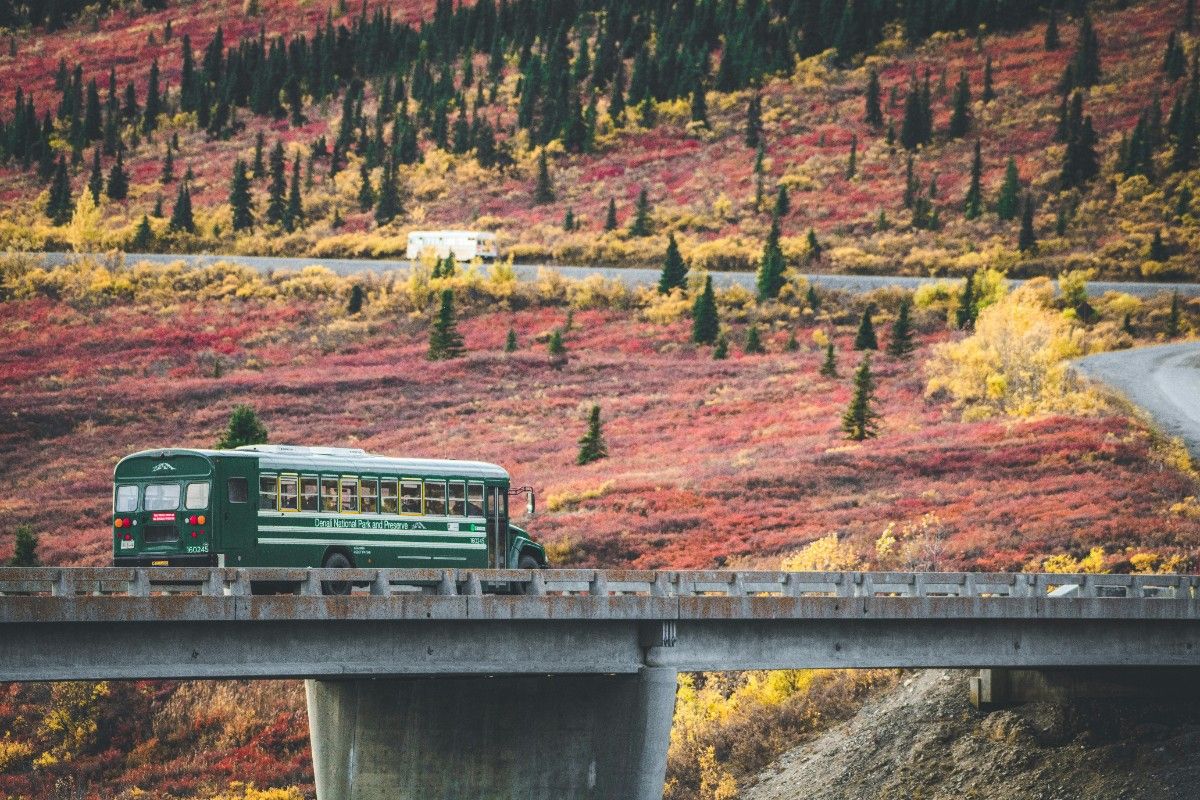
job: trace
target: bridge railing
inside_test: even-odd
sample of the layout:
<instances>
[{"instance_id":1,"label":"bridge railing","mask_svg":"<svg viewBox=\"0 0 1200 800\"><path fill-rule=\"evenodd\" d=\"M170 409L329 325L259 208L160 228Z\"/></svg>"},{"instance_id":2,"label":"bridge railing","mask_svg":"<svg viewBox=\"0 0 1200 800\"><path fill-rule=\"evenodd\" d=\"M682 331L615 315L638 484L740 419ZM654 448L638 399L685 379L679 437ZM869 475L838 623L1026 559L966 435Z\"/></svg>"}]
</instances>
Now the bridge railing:
<instances>
[{"instance_id":1,"label":"bridge railing","mask_svg":"<svg viewBox=\"0 0 1200 800\"><path fill-rule=\"evenodd\" d=\"M1200 576L1180 575L887 572L665 571L608 570L334 569L255 568L59 568L0 568L0 596L144 596L167 594L187 594L207 596L241 596L263 591L320 596L323 582L350 582L355 593L381 596L411 594L442 595L480 595L506 591L532 595L750 596L811 597L1061 597L1190 599L1198 596Z\"/></svg>"}]
</instances>

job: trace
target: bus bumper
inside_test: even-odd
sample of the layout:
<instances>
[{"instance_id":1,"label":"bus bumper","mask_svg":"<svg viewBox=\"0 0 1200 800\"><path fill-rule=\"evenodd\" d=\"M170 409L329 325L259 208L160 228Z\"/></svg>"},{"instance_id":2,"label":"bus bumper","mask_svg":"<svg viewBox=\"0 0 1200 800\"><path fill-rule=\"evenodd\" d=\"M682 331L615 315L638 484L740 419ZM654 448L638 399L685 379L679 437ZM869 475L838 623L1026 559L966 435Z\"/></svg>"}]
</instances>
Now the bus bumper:
<instances>
[{"instance_id":1,"label":"bus bumper","mask_svg":"<svg viewBox=\"0 0 1200 800\"><path fill-rule=\"evenodd\" d=\"M171 554L127 556L113 556L113 567L144 567L159 566L182 567L211 567L217 565L216 554L208 553L204 554Z\"/></svg>"}]
</instances>

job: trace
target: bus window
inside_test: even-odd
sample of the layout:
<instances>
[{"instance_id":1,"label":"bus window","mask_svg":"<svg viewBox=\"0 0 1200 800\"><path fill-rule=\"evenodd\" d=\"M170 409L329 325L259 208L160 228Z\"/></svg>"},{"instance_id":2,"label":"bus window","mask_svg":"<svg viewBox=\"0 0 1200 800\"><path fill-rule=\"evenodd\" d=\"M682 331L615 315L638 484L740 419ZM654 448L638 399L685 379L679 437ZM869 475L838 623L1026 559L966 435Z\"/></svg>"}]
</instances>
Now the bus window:
<instances>
[{"instance_id":1,"label":"bus window","mask_svg":"<svg viewBox=\"0 0 1200 800\"><path fill-rule=\"evenodd\" d=\"M465 482L459 481L452 481L448 483L449 493L449 515L459 517L466 516L466 486Z\"/></svg>"},{"instance_id":2,"label":"bus window","mask_svg":"<svg viewBox=\"0 0 1200 800\"><path fill-rule=\"evenodd\" d=\"M159 511L176 510L179 506L181 488L179 484L150 484L145 487L144 509L148 511Z\"/></svg>"},{"instance_id":3,"label":"bus window","mask_svg":"<svg viewBox=\"0 0 1200 800\"><path fill-rule=\"evenodd\" d=\"M202 482L200 483L189 483L187 487L185 502L185 507L190 510L204 509L208 507L209 500L210 486L209 482Z\"/></svg>"},{"instance_id":4,"label":"bus window","mask_svg":"<svg viewBox=\"0 0 1200 800\"><path fill-rule=\"evenodd\" d=\"M361 507L361 511L365 513L376 513L378 510L378 483L377 479L365 479L360 481Z\"/></svg>"},{"instance_id":5,"label":"bus window","mask_svg":"<svg viewBox=\"0 0 1200 800\"><path fill-rule=\"evenodd\" d=\"M380 483L380 509L382 513L389 513L393 514L398 512L398 492L397 481L394 479L382 479Z\"/></svg>"},{"instance_id":6,"label":"bus window","mask_svg":"<svg viewBox=\"0 0 1200 800\"><path fill-rule=\"evenodd\" d=\"M340 512L358 513L358 482L357 478L349 478L343 477L340 482L341 488L341 495Z\"/></svg>"},{"instance_id":7,"label":"bus window","mask_svg":"<svg viewBox=\"0 0 1200 800\"><path fill-rule=\"evenodd\" d=\"M423 512L422 503L422 485L420 481L402 481L400 485L400 495L401 501L400 513L405 514L415 514L419 515Z\"/></svg>"},{"instance_id":8,"label":"bus window","mask_svg":"<svg viewBox=\"0 0 1200 800\"><path fill-rule=\"evenodd\" d=\"M275 509L277 504L277 477L272 475L260 475L259 506L260 509Z\"/></svg>"},{"instance_id":9,"label":"bus window","mask_svg":"<svg viewBox=\"0 0 1200 800\"><path fill-rule=\"evenodd\" d=\"M115 499L114 508L115 512L120 513L126 513L135 511L137 506L138 494L138 487L133 485L122 485L117 488Z\"/></svg>"},{"instance_id":10,"label":"bus window","mask_svg":"<svg viewBox=\"0 0 1200 800\"><path fill-rule=\"evenodd\" d=\"M468 486L467 516L476 517L484 516L484 487L482 483L470 482Z\"/></svg>"},{"instance_id":11,"label":"bus window","mask_svg":"<svg viewBox=\"0 0 1200 800\"><path fill-rule=\"evenodd\" d=\"M299 509L298 498L298 477L294 475L287 475L279 477L279 510L284 511L296 511Z\"/></svg>"},{"instance_id":12,"label":"bus window","mask_svg":"<svg viewBox=\"0 0 1200 800\"><path fill-rule=\"evenodd\" d=\"M246 478L242 477L234 477L228 479L227 486L228 502L240 504L248 502L248 482Z\"/></svg>"},{"instance_id":13,"label":"bus window","mask_svg":"<svg viewBox=\"0 0 1200 800\"><path fill-rule=\"evenodd\" d=\"M335 478L322 477L320 481L321 487L321 510L325 512L336 512L338 509L338 480Z\"/></svg>"},{"instance_id":14,"label":"bus window","mask_svg":"<svg viewBox=\"0 0 1200 800\"><path fill-rule=\"evenodd\" d=\"M314 476L304 476L300 478L300 507L302 511L319 511L319 498L318 479Z\"/></svg>"},{"instance_id":15,"label":"bus window","mask_svg":"<svg viewBox=\"0 0 1200 800\"><path fill-rule=\"evenodd\" d=\"M428 515L436 515L441 516L446 514L446 484L442 481L427 481L424 483L425 495L425 513Z\"/></svg>"}]
</instances>

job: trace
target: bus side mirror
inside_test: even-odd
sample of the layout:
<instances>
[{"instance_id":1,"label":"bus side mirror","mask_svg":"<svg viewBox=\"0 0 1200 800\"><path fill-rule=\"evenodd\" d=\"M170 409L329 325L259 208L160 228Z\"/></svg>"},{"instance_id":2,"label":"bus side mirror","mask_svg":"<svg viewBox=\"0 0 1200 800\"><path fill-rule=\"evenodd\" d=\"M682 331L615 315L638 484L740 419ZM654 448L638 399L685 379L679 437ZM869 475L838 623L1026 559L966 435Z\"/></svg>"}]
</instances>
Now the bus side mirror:
<instances>
[{"instance_id":1,"label":"bus side mirror","mask_svg":"<svg viewBox=\"0 0 1200 800\"><path fill-rule=\"evenodd\" d=\"M534 491L530 490L527 494L526 512L528 516L534 516L536 508L535 497Z\"/></svg>"}]
</instances>

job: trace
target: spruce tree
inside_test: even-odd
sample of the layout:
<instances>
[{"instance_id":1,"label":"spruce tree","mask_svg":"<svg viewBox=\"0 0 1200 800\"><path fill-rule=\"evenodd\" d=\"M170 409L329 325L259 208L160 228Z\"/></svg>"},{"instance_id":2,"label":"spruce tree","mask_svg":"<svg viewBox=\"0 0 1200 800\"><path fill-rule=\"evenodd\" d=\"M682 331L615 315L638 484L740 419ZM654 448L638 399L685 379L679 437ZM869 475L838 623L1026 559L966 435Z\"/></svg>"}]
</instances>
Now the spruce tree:
<instances>
[{"instance_id":1,"label":"spruce tree","mask_svg":"<svg viewBox=\"0 0 1200 800\"><path fill-rule=\"evenodd\" d=\"M129 177L123 163L124 148L119 146L116 159L111 168L107 180L105 192L110 199L120 201L127 198L129 186Z\"/></svg>"},{"instance_id":2,"label":"spruce tree","mask_svg":"<svg viewBox=\"0 0 1200 800\"><path fill-rule=\"evenodd\" d=\"M100 147L96 147L93 151L93 158L92 165L87 184L87 188L91 193L93 198L93 202L98 205L100 201L100 195L104 187L104 179L102 171Z\"/></svg>"},{"instance_id":3,"label":"spruce tree","mask_svg":"<svg viewBox=\"0 0 1200 800\"><path fill-rule=\"evenodd\" d=\"M282 141L277 141L269 156L269 171L268 198L265 219L268 224L277 225L282 223L286 208L286 164Z\"/></svg>"},{"instance_id":4,"label":"spruce tree","mask_svg":"<svg viewBox=\"0 0 1200 800\"><path fill-rule=\"evenodd\" d=\"M1044 49L1047 51L1056 51L1060 46L1060 37L1058 29L1057 14L1057 8L1051 6L1049 17L1044 36Z\"/></svg>"},{"instance_id":5,"label":"spruce tree","mask_svg":"<svg viewBox=\"0 0 1200 800\"><path fill-rule=\"evenodd\" d=\"M159 69L157 59L154 59L151 64L147 87L147 93L142 126L143 133L148 134L156 129L158 123L157 119L161 111L161 100L159 92Z\"/></svg>"},{"instance_id":6,"label":"spruce tree","mask_svg":"<svg viewBox=\"0 0 1200 800\"><path fill-rule=\"evenodd\" d=\"M237 404L233 409L226 429L215 445L215 449L222 450L235 448L248 445L263 444L268 441L268 431L251 406L244 404Z\"/></svg>"},{"instance_id":7,"label":"spruce tree","mask_svg":"<svg viewBox=\"0 0 1200 800\"><path fill-rule=\"evenodd\" d=\"M697 344L710 344L714 343L719 333L719 319L711 275L707 275L704 288L693 304L692 341Z\"/></svg>"},{"instance_id":8,"label":"spruce tree","mask_svg":"<svg viewBox=\"0 0 1200 800\"><path fill-rule=\"evenodd\" d=\"M789 194L786 185L780 184L777 188L777 192L773 212L774 216L779 220L787 216L791 208Z\"/></svg>"},{"instance_id":9,"label":"spruce tree","mask_svg":"<svg viewBox=\"0 0 1200 800\"><path fill-rule=\"evenodd\" d=\"M36 551L39 544L37 535L29 524L18 525L15 531L14 542L14 552L9 562L9 566L16 567L36 567L41 565Z\"/></svg>"},{"instance_id":10,"label":"spruce tree","mask_svg":"<svg viewBox=\"0 0 1200 800\"><path fill-rule=\"evenodd\" d=\"M709 126L707 115L706 91L703 79L697 81L692 91L691 114L691 118L692 122L697 123L705 127Z\"/></svg>"},{"instance_id":11,"label":"spruce tree","mask_svg":"<svg viewBox=\"0 0 1200 800\"><path fill-rule=\"evenodd\" d=\"M975 296L975 273L971 272L967 275L955 312L955 327L961 330L965 330L973 327L977 314L977 302Z\"/></svg>"},{"instance_id":12,"label":"spruce tree","mask_svg":"<svg viewBox=\"0 0 1200 800\"><path fill-rule=\"evenodd\" d=\"M714 346L713 355L713 360L725 360L728 356L728 342L724 333L719 333Z\"/></svg>"},{"instance_id":13,"label":"spruce tree","mask_svg":"<svg viewBox=\"0 0 1200 800\"><path fill-rule=\"evenodd\" d=\"M762 128L761 109L761 95L756 91L751 97L748 103L746 123L745 142L747 147L757 148L761 141Z\"/></svg>"},{"instance_id":14,"label":"spruce tree","mask_svg":"<svg viewBox=\"0 0 1200 800\"><path fill-rule=\"evenodd\" d=\"M850 404L842 418L842 429L849 440L858 441L877 436L879 415L874 409L874 381L870 371L870 358L869 354L864 357L854 377L854 390Z\"/></svg>"},{"instance_id":15,"label":"spruce tree","mask_svg":"<svg viewBox=\"0 0 1200 800\"><path fill-rule=\"evenodd\" d=\"M854 350L878 350L878 344L871 317L874 307L869 303L863 312L855 338L854 345Z\"/></svg>"},{"instance_id":16,"label":"spruce tree","mask_svg":"<svg viewBox=\"0 0 1200 800\"><path fill-rule=\"evenodd\" d=\"M865 100L864 121L868 124L877 129L882 127L884 120L881 107L880 91L880 85L877 71L873 67L869 72L867 88L865 94Z\"/></svg>"},{"instance_id":17,"label":"spruce tree","mask_svg":"<svg viewBox=\"0 0 1200 800\"><path fill-rule=\"evenodd\" d=\"M823 247L818 240L814 228L810 228L806 236L807 252L808 258L810 262L820 261L823 253Z\"/></svg>"},{"instance_id":18,"label":"spruce tree","mask_svg":"<svg viewBox=\"0 0 1200 800\"><path fill-rule=\"evenodd\" d=\"M669 234L668 245L658 285L658 291L665 294L675 288L686 289L688 267L681 255L673 232Z\"/></svg>"},{"instance_id":19,"label":"spruce tree","mask_svg":"<svg viewBox=\"0 0 1200 800\"><path fill-rule=\"evenodd\" d=\"M755 323L751 323L748 329L746 343L744 349L744 353L748 355L755 354L761 354L765 352L759 331Z\"/></svg>"},{"instance_id":20,"label":"spruce tree","mask_svg":"<svg viewBox=\"0 0 1200 800\"><path fill-rule=\"evenodd\" d=\"M301 171L299 154L293 160L293 165L287 205L283 221L283 227L288 232L292 232L303 225L303 203L300 185L300 179Z\"/></svg>"},{"instance_id":21,"label":"spruce tree","mask_svg":"<svg viewBox=\"0 0 1200 800\"><path fill-rule=\"evenodd\" d=\"M1034 252L1037 248L1037 239L1034 227L1034 202L1031 194L1027 192L1025 198L1022 210L1021 224L1018 241L1018 248L1021 253Z\"/></svg>"},{"instance_id":22,"label":"spruce tree","mask_svg":"<svg viewBox=\"0 0 1200 800\"><path fill-rule=\"evenodd\" d=\"M1086 88L1095 85L1100 79L1099 42L1091 20L1090 14L1085 8L1080 24L1079 33L1076 51L1071 65L1075 86Z\"/></svg>"},{"instance_id":23,"label":"spruce tree","mask_svg":"<svg viewBox=\"0 0 1200 800\"><path fill-rule=\"evenodd\" d=\"M256 180L264 177L266 173L264 161L265 145L265 135L261 130L256 133L253 157L251 164L252 176ZM168 153L170 152L168 147Z\"/></svg>"},{"instance_id":24,"label":"spruce tree","mask_svg":"<svg viewBox=\"0 0 1200 800\"><path fill-rule=\"evenodd\" d=\"M60 155L54 167L46 209L46 216L56 225L62 225L69 222L73 212L74 202L72 197L69 177L64 157Z\"/></svg>"},{"instance_id":25,"label":"spruce tree","mask_svg":"<svg viewBox=\"0 0 1200 800\"><path fill-rule=\"evenodd\" d=\"M147 215L144 214L139 224L136 229L132 242L132 248L134 252L144 252L148 251L153 243L153 232L149 223Z\"/></svg>"},{"instance_id":26,"label":"spruce tree","mask_svg":"<svg viewBox=\"0 0 1200 800\"><path fill-rule=\"evenodd\" d=\"M1155 232L1148 249L1148 260L1156 262L1165 262L1169 257L1169 252L1163 239L1162 230L1160 227Z\"/></svg>"},{"instance_id":27,"label":"spruce tree","mask_svg":"<svg viewBox=\"0 0 1200 800\"><path fill-rule=\"evenodd\" d=\"M607 209L604 226L604 231L609 232L615 230L618 226L617 214L616 213L615 199L610 198Z\"/></svg>"},{"instance_id":28,"label":"spruce tree","mask_svg":"<svg viewBox=\"0 0 1200 800\"><path fill-rule=\"evenodd\" d=\"M1082 103L1082 92L1076 91L1073 96L1067 120L1066 145L1061 172L1061 181L1064 188L1081 187L1099 173L1098 157L1095 150L1096 137L1090 116L1084 117Z\"/></svg>"},{"instance_id":29,"label":"spruce tree","mask_svg":"<svg viewBox=\"0 0 1200 800\"><path fill-rule=\"evenodd\" d=\"M846 179L849 180L855 176L857 171L857 146L858 144L857 135L852 136L851 146L846 169Z\"/></svg>"},{"instance_id":30,"label":"spruce tree","mask_svg":"<svg viewBox=\"0 0 1200 800\"><path fill-rule=\"evenodd\" d=\"M806 298L807 304L814 314L819 311L821 303L814 286L810 284L807 291Z\"/></svg>"},{"instance_id":31,"label":"spruce tree","mask_svg":"<svg viewBox=\"0 0 1200 800\"><path fill-rule=\"evenodd\" d=\"M347 305L347 314L352 316L361 312L364 299L364 292L361 284L355 282L352 286Z\"/></svg>"},{"instance_id":32,"label":"spruce tree","mask_svg":"<svg viewBox=\"0 0 1200 800\"><path fill-rule=\"evenodd\" d=\"M915 349L912 326L910 318L911 300L906 297L901 301L896 318L891 330L891 336L886 349L888 355L898 358L907 358Z\"/></svg>"},{"instance_id":33,"label":"spruce tree","mask_svg":"<svg viewBox=\"0 0 1200 800\"><path fill-rule=\"evenodd\" d=\"M1173 338L1179 335L1181 330L1181 308L1179 291L1175 290L1172 296L1172 300L1169 313L1166 332L1169 338Z\"/></svg>"},{"instance_id":34,"label":"spruce tree","mask_svg":"<svg viewBox=\"0 0 1200 800\"><path fill-rule=\"evenodd\" d=\"M974 146L974 152L970 174L970 184L964 202L964 215L968 220L977 218L982 214L983 204L981 181L982 171L981 142L977 140Z\"/></svg>"},{"instance_id":35,"label":"spruce tree","mask_svg":"<svg viewBox=\"0 0 1200 800\"><path fill-rule=\"evenodd\" d=\"M1192 192L1187 185L1183 185L1180 189L1177 195L1174 211L1175 217L1181 218L1191 212L1191 206L1193 198Z\"/></svg>"},{"instance_id":36,"label":"spruce tree","mask_svg":"<svg viewBox=\"0 0 1200 800\"><path fill-rule=\"evenodd\" d=\"M641 187L635 206L634 217L630 224L629 231L630 236L641 237L649 236L651 232L650 213L650 207L646 187Z\"/></svg>"},{"instance_id":37,"label":"spruce tree","mask_svg":"<svg viewBox=\"0 0 1200 800\"><path fill-rule=\"evenodd\" d=\"M1187 65L1185 50L1179 43L1177 33L1172 31L1169 36L1163 60L1162 68L1169 82L1174 82L1186 73Z\"/></svg>"},{"instance_id":38,"label":"spruce tree","mask_svg":"<svg viewBox=\"0 0 1200 800\"><path fill-rule=\"evenodd\" d=\"M537 178L533 198L535 204L546 204L554 201L555 197L551 180L545 148L542 148L539 153Z\"/></svg>"},{"instance_id":39,"label":"spruce tree","mask_svg":"<svg viewBox=\"0 0 1200 800\"><path fill-rule=\"evenodd\" d=\"M903 118L900 135L901 144L908 150L914 150L928 141L926 130L926 114L922 101L921 93L914 74L905 101Z\"/></svg>"},{"instance_id":40,"label":"spruce tree","mask_svg":"<svg viewBox=\"0 0 1200 800\"><path fill-rule=\"evenodd\" d=\"M993 68L990 54L985 61L985 65L981 98L984 104L991 103L996 97L993 80Z\"/></svg>"},{"instance_id":41,"label":"spruce tree","mask_svg":"<svg viewBox=\"0 0 1200 800\"><path fill-rule=\"evenodd\" d=\"M825 357L819 371L821 376L828 377L837 377L837 365L834 344L831 339L826 345Z\"/></svg>"},{"instance_id":42,"label":"spruce tree","mask_svg":"<svg viewBox=\"0 0 1200 800\"><path fill-rule=\"evenodd\" d=\"M439 311L431 328L427 358L431 360L447 360L460 357L465 353L463 340L457 329L457 322L454 307L454 295L452 289L445 289L441 291Z\"/></svg>"},{"instance_id":43,"label":"spruce tree","mask_svg":"<svg viewBox=\"0 0 1200 800\"><path fill-rule=\"evenodd\" d=\"M195 233L195 226L189 189L187 181L182 181L180 185L169 223L169 230L174 232L183 231L190 233Z\"/></svg>"},{"instance_id":44,"label":"spruce tree","mask_svg":"<svg viewBox=\"0 0 1200 800\"><path fill-rule=\"evenodd\" d=\"M166 185L174 181L174 158L172 149L169 144L165 150L160 177L160 183Z\"/></svg>"},{"instance_id":45,"label":"spruce tree","mask_svg":"<svg viewBox=\"0 0 1200 800\"><path fill-rule=\"evenodd\" d=\"M514 328L510 325L506 335L504 350L505 353L512 353L516 351L518 347L518 339Z\"/></svg>"},{"instance_id":46,"label":"spruce tree","mask_svg":"<svg viewBox=\"0 0 1200 800\"><path fill-rule=\"evenodd\" d=\"M1007 221L1015 218L1019 209L1019 202L1020 180L1015 158L1010 157L1007 163L1005 177L996 204L996 211L1000 220Z\"/></svg>"},{"instance_id":47,"label":"spruce tree","mask_svg":"<svg viewBox=\"0 0 1200 800\"><path fill-rule=\"evenodd\" d=\"M579 449L576 461L576 465L585 465L607 457L608 453L602 430L601 411L599 405L593 405L590 411L587 432L579 439Z\"/></svg>"},{"instance_id":48,"label":"spruce tree","mask_svg":"<svg viewBox=\"0 0 1200 800\"><path fill-rule=\"evenodd\" d=\"M785 260L780 246L781 232L779 218L775 216L765 244L756 278L756 284L758 299L762 301L777 297L784 282Z\"/></svg>"},{"instance_id":49,"label":"spruce tree","mask_svg":"<svg viewBox=\"0 0 1200 800\"><path fill-rule=\"evenodd\" d=\"M796 352L800 349L800 345L796 335L795 329L789 329L789 334L784 346L786 352Z\"/></svg>"},{"instance_id":50,"label":"spruce tree","mask_svg":"<svg viewBox=\"0 0 1200 800\"><path fill-rule=\"evenodd\" d=\"M755 182L755 192L754 207L755 211L761 211L763 205L765 190L765 148L763 142L760 141L756 154L753 170Z\"/></svg>"},{"instance_id":51,"label":"spruce tree","mask_svg":"<svg viewBox=\"0 0 1200 800\"><path fill-rule=\"evenodd\" d=\"M383 226L388 224L397 217L404 213L404 199L405 193L401 188L396 165L394 158L390 158L384 165L375 213L375 221L378 226Z\"/></svg>"},{"instance_id":52,"label":"spruce tree","mask_svg":"<svg viewBox=\"0 0 1200 800\"><path fill-rule=\"evenodd\" d=\"M229 201L232 213L232 228L235 232L253 228L254 222L254 215L250 190L250 181L244 161L237 159L234 166L229 197Z\"/></svg>"},{"instance_id":53,"label":"spruce tree","mask_svg":"<svg viewBox=\"0 0 1200 800\"><path fill-rule=\"evenodd\" d=\"M573 208L569 207L568 208L564 216L563 225L563 230L567 232L573 232L577 227L577 222L573 212Z\"/></svg>"},{"instance_id":54,"label":"spruce tree","mask_svg":"<svg viewBox=\"0 0 1200 800\"><path fill-rule=\"evenodd\" d=\"M359 190L357 196L358 205L360 210L364 212L368 211L374 206L376 198L375 193L370 180L370 169L367 161L365 159L360 162L359 169Z\"/></svg>"},{"instance_id":55,"label":"spruce tree","mask_svg":"<svg viewBox=\"0 0 1200 800\"><path fill-rule=\"evenodd\" d=\"M960 138L966 134L970 125L970 88L966 69L960 71L959 79L954 93L953 106L949 127L949 135L953 138Z\"/></svg>"}]
</instances>

